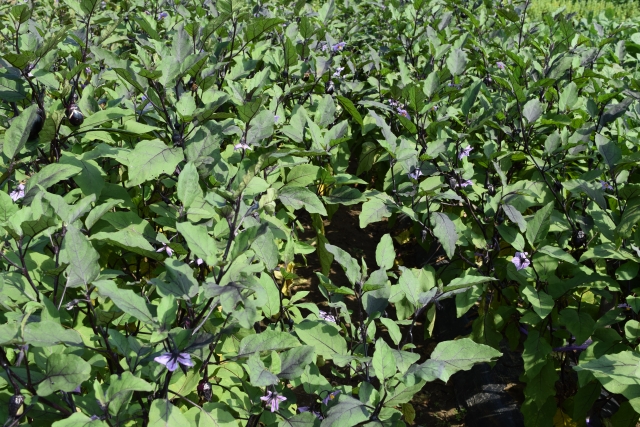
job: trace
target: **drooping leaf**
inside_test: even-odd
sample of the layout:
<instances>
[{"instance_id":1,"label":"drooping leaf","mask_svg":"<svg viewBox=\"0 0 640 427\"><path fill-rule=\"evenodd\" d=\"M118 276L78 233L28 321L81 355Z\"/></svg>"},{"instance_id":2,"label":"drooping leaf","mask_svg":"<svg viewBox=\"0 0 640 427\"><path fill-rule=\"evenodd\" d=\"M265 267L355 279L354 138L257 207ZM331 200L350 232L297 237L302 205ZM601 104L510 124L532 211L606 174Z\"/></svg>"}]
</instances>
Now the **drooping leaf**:
<instances>
[{"instance_id":1,"label":"drooping leaf","mask_svg":"<svg viewBox=\"0 0 640 427\"><path fill-rule=\"evenodd\" d=\"M432 226L433 233L438 239L448 257L452 258L455 252L455 247L458 240L458 235L454 224L446 214L441 212L434 212L431 216Z\"/></svg>"}]
</instances>

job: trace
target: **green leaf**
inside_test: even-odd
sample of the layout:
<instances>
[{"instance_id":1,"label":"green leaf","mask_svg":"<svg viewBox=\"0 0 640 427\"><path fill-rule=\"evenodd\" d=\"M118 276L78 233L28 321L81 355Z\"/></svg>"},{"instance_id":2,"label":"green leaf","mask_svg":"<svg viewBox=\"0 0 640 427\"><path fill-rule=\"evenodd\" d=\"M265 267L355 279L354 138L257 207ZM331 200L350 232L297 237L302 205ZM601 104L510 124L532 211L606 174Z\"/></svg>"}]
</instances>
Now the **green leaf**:
<instances>
[{"instance_id":1,"label":"green leaf","mask_svg":"<svg viewBox=\"0 0 640 427\"><path fill-rule=\"evenodd\" d=\"M634 226L640 222L640 197L634 197L629 200L626 206L619 223L616 228L616 231L620 237L624 238L628 238L631 234Z\"/></svg>"},{"instance_id":2,"label":"green leaf","mask_svg":"<svg viewBox=\"0 0 640 427\"><path fill-rule=\"evenodd\" d=\"M506 204L502 206L503 210L507 216L513 223L517 224L521 232L524 234L527 228L527 224L524 218L520 212L514 207L510 205Z\"/></svg>"},{"instance_id":3,"label":"green leaf","mask_svg":"<svg viewBox=\"0 0 640 427\"><path fill-rule=\"evenodd\" d=\"M436 347L428 360L421 364L410 368L408 373L414 373L423 379L428 382L438 379L447 382L450 377L457 372L471 369L476 363L489 362L503 354L489 346L482 344L478 344L468 338L464 338L458 340L441 342Z\"/></svg>"},{"instance_id":4,"label":"green leaf","mask_svg":"<svg viewBox=\"0 0 640 427\"><path fill-rule=\"evenodd\" d=\"M338 402L327 411L327 416L322 422L322 427L339 427L360 425L369 419L371 413L364 403L357 399L356 399L343 393L337 397Z\"/></svg>"},{"instance_id":5,"label":"green leaf","mask_svg":"<svg viewBox=\"0 0 640 427\"><path fill-rule=\"evenodd\" d=\"M88 285L98 278L100 274L99 255L92 245L88 238L79 230L75 226L69 225L63 241L60 256L60 262L70 264L66 271L67 279L66 286L72 288L84 286L86 290Z\"/></svg>"},{"instance_id":6,"label":"green leaf","mask_svg":"<svg viewBox=\"0 0 640 427\"><path fill-rule=\"evenodd\" d=\"M597 359L582 363L573 367L577 371L588 371L598 374L596 377L606 386L605 379L609 378L618 382L621 384L632 385L638 384L637 373L638 366L640 365L640 353L633 351L623 351L616 354L607 354Z\"/></svg>"},{"instance_id":7,"label":"green leaf","mask_svg":"<svg viewBox=\"0 0 640 427\"><path fill-rule=\"evenodd\" d=\"M185 209L188 209L197 198L203 198L203 192L199 184L199 175L196 167L192 162L188 162L179 174L177 187L178 197L182 202Z\"/></svg>"},{"instance_id":8,"label":"green leaf","mask_svg":"<svg viewBox=\"0 0 640 427\"><path fill-rule=\"evenodd\" d=\"M456 243L458 239L458 235L454 224L445 213L435 212L431 216L432 228L434 235L437 237L445 252L450 259L454 257Z\"/></svg>"},{"instance_id":9,"label":"green leaf","mask_svg":"<svg viewBox=\"0 0 640 427\"><path fill-rule=\"evenodd\" d=\"M444 292L470 287L491 281L495 281L499 279L486 276L481 276L473 274L471 269L465 271L461 277L454 278L448 285L443 288Z\"/></svg>"},{"instance_id":10,"label":"green leaf","mask_svg":"<svg viewBox=\"0 0 640 427\"><path fill-rule=\"evenodd\" d=\"M360 267L357 261L353 258L345 251L338 247L330 244L324 244L327 251L334 255L334 260L340 264L344 270L349 282L353 285L361 279L361 274Z\"/></svg>"},{"instance_id":11,"label":"green leaf","mask_svg":"<svg viewBox=\"0 0 640 427\"><path fill-rule=\"evenodd\" d=\"M304 207L309 213L318 213L326 217L327 213L324 206L318 197L314 193L303 187L295 187L285 186L280 191L278 197L285 206L290 207L296 210Z\"/></svg>"},{"instance_id":12,"label":"green leaf","mask_svg":"<svg viewBox=\"0 0 640 427\"><path fill-rule=\"evenodd\" d=\"M2 77L0 77L0 99L9 102L15 102L20 101L26 97L24 86L19 80L10 79Z\"/></svg>"},{"instance_id":13,"label":"green leaf","mask_svg":"<svg viewBox=\"0 0 640 427\"><path fill-rule=\"evenodd\" d=\"M542 106L537 98L533 98L524 105L522 112L523 117L527 119L528 123L531 124L538 120L538 119L542 114Z\"/></svg>"},{"instance_id":14,"label":"green leaf","mask_svg":"<svg viewBox=\"0 0 640 427\"><path fill-rule=\"evenodd\" d=\"M111 375L108 388L106 394L106 398L108 403L109 413L114 416L118 414L123 407L129 403L134 391L149 392L153 391L153 386L146 381L133 375L131 372L126 371L119 375Z\"/></svg>"},{"instance_id":15,"label":"green leaf","mask_svg":"<svg viewBox=\"0 0 640 427\"><path fill-rule=\"evenodd\" d=\"M193 269L187 264L173 258L168 258L163 262L167 273L166 278L169 282L169 286L159 286L165 295L173 295L177 298L188 300L194 297L198 294L198 283L194 276ZM161 281L157 279L156 283Z\"/></svg>"},{"instance_id":16,"label":"green leaf","mask_svg":"<svg viewBox=\"0 0 640 427\"><path fill-rule=\"evenodd\" d=\"M271 271L276 268L279 258L279 253L275 238L271 230L264 223L264 232L258 232L258 235L251 244L251 248L253 249L257 256L265 265L269 271Z\"/></svg>"},{"instance_id":17,"label":"green leaf","mask_svg":"<svg viewBox=\"0 0 640 427\"><path fill-rule=\"evenodd\" d=\"M158 138L153 140L143 141L138 143L133 151L131 151L127 157L128 167L128 175L129 179L126 183L127 189L157 178L162 174L173 174L178 164L184 160L183 152L180 147L170 148Z\"/></svg>"},{"instance_id":18,"label":"green leaf","mask_svg":"<svg viewBox=\"0 0 640 427\"><path fill-rule=\"evenodd\" d=\"M93 420L88 416L84 414L79 412L75 412L70 416L62 420L57 421L52 424L52 427L106 427L109 425L99 419Z\"/></svg>"},{"instance_id":19,"label":"green leaf","mask_svg":"<svg viewBox=\"0 0 640 427\"><path fill-rule=\"evenodd\" d=\"M564 87L560 95L559 100L559 109L562 111L571 110L578 100L578 91L576 83L572 81Z\"/></svg>"},{"instance_id":20,"label":"green leaf","mask_svg":"<svg viewBox=\"0 0 640 427\"><path fill-rule=\"evenodd\" d=\"M44 320L36 323L27 323L23 331L23 336L24 342L35 347L50 347L62 343L73 346L78 346L82 345L82 337L76 330L70 329L66 329L56 322L48 320Z\"/></svg>"},{"instance_id":21,"label":"green leaf","mask_svg":"<svg viewBox=\"0 0 640 427\"><path fill-rule=\"evenodd\" d=\"M622 158L622 154L620 149L614 141L612 141L599 133L595 134L595 140L598 151L603 158L605 162L609 169L613 169L618 163Z\"/></svg>"},{"instance_id":22,"label":"green leaf","mask_svg":"<svg viewBox=\"0 0 640 427\"><path fill-rule=\"evenodd\" d=\"M582 311L578 313L578 310L571 308L566 308L560 312L559 319L561 325L563 325L575 336L576 344L582 344L590 337L594 330L596 325L595 321L590 314Z\"/></svg>"},{"instance_id":23,"label":"green leaf","mask_svg":"<svg viewBox=\"0 0 640 427\"><path fill-rule=\"evenodd\" d=\"M280 372L277 374L279 378L294 380L300 378L303 374L306 366L315 361L315 347L304 345L302 346L293 348L282 353L281 356L281 365Z\"/></svg>"},{"instance_id":24,"label":"green leaf","mask_svg":"<svg viewBox=\"0 0 640 427\"><path fill-rule=\"evenodd\" d=\"M525 371L528 377L532 378L539 374L546 363L547 357L553 350L545 338L541 337L538 331L534 330L529 330L529 333L525 341L524 346L523 358Z\"/></svg>"},{"instance_id":25,"label":"green leaf","mask_svg":"<svg viewBox=\"0 0 640 427\"><path fill-rule=\"evenodd\" d=\"M238 351L238 357L248 356L254 353L277 350L283 350L300 346L300 344L296 338L291 334L283 332L267 330L259 334L248 335L241 340Z\"/></svg>"},{"instance_id":26,"label":"green leaf","mask_svg":"<svg viewBox=\"0 0 640 427\"><path fill-rule=\"evenodd\" d=\"M389 345L380 338L376 342L374 355L371 363L377 378L381 380L384 380L393 376L396 372L396 361Z\"/></svg>"},{"instance_id":27,"label":"green leaf","mask_svg":"<svg viewBox=\"0 0 640 427\"><path fill-rule=\"evenodd\" d=\"M217 255L218 249L215 241L207 232L206 226L202 225L193 225L187 222L176 224L177 230L185 239L194 255L203 260L208 266L215 266L217 262Z\"/></svg>"},{"instance_id":28,"label":"green leaf","mask_svg":"<svg viewBox=\"0 0 640 427\"><path fill-rule=\"evenodd\" d=\"M321 177L320 172L321 168L318 166L310 164L304 164L293 167L287 176L287 186L294 187L305 187L310 184L314 183L314 182Z\"/></svg>"},{"instance_id":29,"label":"green leaf","mask_svg":"<svg viewBox=\"0 0 640 427\"><path fill-rule=\"evenodd\" d=\"M379 199L372 199L362 204L362 210L359 216L359 223L361 228L365 228L368 224L381 221L384 218L390 217L392 213L388 206L387 206L385 202Z\"/></svg>"},{"instance_id":30,"label":"green leaf","mask_svg":"<svg viewBox=\"0 0 640 427\"><path fill-rule=\"evenodd\" d=\"M386 328L394 344L399 345L402 338L402 334L400 329L396 322L388 318L382 317L379 319Z\"/></svg>"},{"instance_id":31,"label":"green leaf","mask_svg":"<svg viewBox=\"0 0 640 427\"><path fill-rule=\"evenodd\" d=\"M395 262L396 254L394 247L392 238L391 238L390 234L384 234L376 248L376 262L380 269L388 270L392 268Z\"/></svg>"},{"instance_id":32,"label":"green leaf","mask_svg":"<svg viewBox=\"0 0 640 427\"><path fill-rule=\"evenodd\" d=\"M332 192L329 196L322 196L326 203L331 204L341 204L347 206L356 204L361 203L366 201L366 199L361 192L357 189L350 187L346 186L342 186L332 191Z\"/></svg>"},{"instance_id":33,"label":"green leaf","mask_svg":"<svg viewBox=\"0 0 640 427\"><path fill-rule=\"evenodd\" d=\"M552 297L543 291L538 291L531 285L527 285L523 287L521 292L527 299L531 305L536 314L542 319L546 318L550 314L553 309L554 305L554 301Z\"/></svg>"},{"instance_id":34,"label":"green leaf","mask_svg":"<svg viewBox=\"0 0 640 427\"><path fill-rule=\"evenodd\" d=\"M336 98L342 106L352 117L361 127L363 125L363 121L362 117L354 105L349 99L342 96L336 96Z\"/></svg>"},{"instance_id":35,"label":"green leaf","mask_svg":"<svg viewBox=\"0 0 640 427\"><path fill-rule=\"evenodd\" d=\"M130 289L120 289L113 281L107 280L102 280L94 283L100 296L110 298L117 307L126 313L147 324L154 324L156 323L147 306L144 298L138 295Z\"/></svg>"},{"instance_id":36,"label":"green leaf","mask_svg":"<svg viewBox=\"0 0 640 427\"><path fill-rule=\"evenodd\" d=\"M53 353L47 358L44 370L44 379L37 385L37 394L44 397L59 391L71 392L83 382L90 378L91 370L91 365L77 355L69 354Z\"/></svg>"},{"instance_id":37,"label":"green leaf","mask_svg":"<svg viewBox=\"0 0 640 427\"><path fill-rule=\"evenodd\" d=\"M295 326L295 330L296 334L302 342L315 348L316 353L328 360L333 358L334 355L344 355L348 354L346 340L340 335L338 327L335 324L324 321L304 320Z\"/></svg>"},{"instance_id":38,"label":"green leaf","mask_svg":"<svg viewBox=\"0 0 640 427\"><path fill-rule=\"evenodd\" d=\"M392 133L391 129L384 119L377 114L373 111L369 109L369 115L375 120L376 124L380 128L385 139L384 141L378 141L382 147L386 149L391 155L394 155L397 147L397 137Z\"/></svg>"},{"instance_id":39,"label":"green leaf","mask_svg":"<svg viewBox=\"0 0 640 427\"><path fill-rule=\"evenodd\" d=\"M578 265L578 262L569 254L563 250L561 248L547 245L539 249L538 248L538 252L543 253L560 260L574 265Z\"/></svg>"},{"instance_id":40,"label":"green leaf","mask_svg":"<svg viewBox=\"0 0 640 427\"><path fill-rule=\"evenodd\" d=\"M467 55L463 50L459 48L455 48L450 52L446 62L447 67L453 76L457 76L463 74L465 70L468 61Z\"/></svg>"},{"instance_id":41,"label":"green leaf","mask_svg":"<svg viewBox=\"0 0 640 427\"><path fill-rule=\"evenodd\" d=\"M255 353L249 357L245 364L250 377L250 382L252 386L263 387L278 384L280 381L277 376L270 372L265 366L258 353Z\"/></svg>"},{"instance_id":42,"label":"green leaf","mask_svg":"<svg viewBox=\"0 0 640 427\"><path fill-rule=\"evenodd\" d=\"M19 116L14 119L4 135L3 152L9 159L13 159L25 146L31 130L38 117L37 111L39 106L33 104L22 112Z\"/></svg>"},{"instance_id":43,"label":"green leaf","mask_svg":"<svg viewBox=\"0 0 640 427\"><path fill-rule=\"evenodd\" d=\"M529 243L533 247L535 247L535 243L545 238L549 230L551 214L554 206L554 202L550 202L550 203L538 210L535 214L533 218L528 221L526 233L526 237Z\"/></svg>"},{"instance_id":44,"label":"green leaf","mask_svg":"<svg viewBox=\"0 0 640 427\"><path fill-rule=\"evenodd\" d=\"M44 166L37 174L36 172L27 182L25 189L25 196L23 200L23 204L29 204L40 190L40 188L45 189L63 180L65 180L81 172L83 170L79 167L67 164L55 163Z\"/></svg>"},{"instance_id":45,"label":"green leaf","mask_svg":"<svg viewBox=\"0 0 640 427\"><path fill-rule=\"evenodd\" d=\"M462 97L461 106L461 110L464 116L468 115L475 102L482 85L482 79L478 79L473 85L466 89Z\"/></svg>"},{"instance_id":46,"label":"green leaf","mask_svg":"<svg viewBox=\"0 0 640 427\"><path fill-rule=\"evenodd\" d=\"M175 427L188 426L190 424L181 411L168 400L164 399L154 399L150 406L149 415L149 425L152 426Z\"/></svg>"}]
</instances>

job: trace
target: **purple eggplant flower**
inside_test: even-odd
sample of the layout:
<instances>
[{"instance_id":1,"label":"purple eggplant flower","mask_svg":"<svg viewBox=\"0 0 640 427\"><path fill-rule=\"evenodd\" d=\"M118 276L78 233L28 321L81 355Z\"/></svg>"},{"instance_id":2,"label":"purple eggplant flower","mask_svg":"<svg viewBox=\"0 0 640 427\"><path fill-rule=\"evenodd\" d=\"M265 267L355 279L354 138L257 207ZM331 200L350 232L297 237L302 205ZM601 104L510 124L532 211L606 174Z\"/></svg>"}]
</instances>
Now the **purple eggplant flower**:
<instances>
[{"instance_id":1,"label":"purple eggplant flower","mask_svg":"<svg viewBox=\"0 0 640 427\"><path fill-rule=\"evenodd\" d=\"M324 311L320 310L319 311L318 317L323 320L334 323L337 323L337 321L336 317Z\"/></svg>"},{"instance_id":2,"label":"purple eggplant flower","mask_svg":"<svg viewBox=\"0 0 640 427\"><path fill-rule=\"evenodd\" d=\"M331 401L335 399L341 392L340 390L334 390L334 391L328 394L322 401L322 402L324 405L328 405L329 401Z\"/></svg>"},{"instance_id":3,"label":"purple eggplant flower","mask_svg":"<svg viewBox=\"0 0 640 427\"><path fill-rule=\"evenodd\" d=\"M187 353L176 353L166 352L161 355L154 358L155 361L161 364L166 366L168 370L172 372L178 369L179 365L190 367L195 366L191 360L191 356Z\"/></svg>"},{"instance_id":4,"label":"purple eggplant flower","mask_svg":"<svg viewBox=\"0 0 640 427\"><path fill-rule=\"evenodd\" d=\"M160 20L165 18L169 16L169 15L166 11L162 11L164 12L159 13L157 17L157 20Z\"/></svg>"},{"instance_id":5,"label":"purple eggplant flower","mask_svg":"<svg viewBox=\"0 0 640 427\"><path fill-rule=\"evenodd\" d=\"M408 112L404 109L399 107L397 109L398 114L404 117L409 120L410 120L410 116Z\"/></svg>"},{"instance_id":6,"label":"purple eggplant flower","mask_svg":"<svg viewBox=\"0 0 640 427\"><path fill-rule=\"evenodd\" d=\"M25 187L25 185L21 183L17 185L16 189L9 194L11 198L14 202L24 197L25 193L24 191Z\"/></svg>"},{"instance_id":7,"label":"purple eggplant flower","mask_svg":"<svg viewBox=\"0 0 640 427\"><path fill-rule=\"evenodd\" d=\"M499 61L495 63L497 64L496 65L498 69L503 70L507 67L506 66L503 62Z\"/></svg>"},{"instance_id":8,"label":"purple eggplant flower","mask_svg":"<svg viewBox=\"0 0 640 427\"><path fill-rule=\"evenodd\" d=\"M336 44L331 46L331 50L334 52L342 51L346 45L346 42L340 42Z\"/></svg>"},{"instance_id":9,"label":"purple eggplant flower","mask_svg":"<svg viewBox=\"0 0 640 427\"><path fill-rule=\"evenodd\" d=\"M468 145L468 146L463 149L459 152L458 157L460 160L465 157L469 156L471 151L473 150L473 147L472 147Z\"/></svg>"},{"instance_id":10,"label":"purple eggplant flower","mask_svg":"<svg viewBox=\"0 0 640 427\"><path fill-rule=\"evenodd\" d=\"M280 118L280 116L278 115L274 115L274 123L276 123L277 124Z\"/></svg>"},{"instance_id":11,"label":"purple eggplant flower","mask_svg":"<svg viewBox=\"0 0 640 427\"><path fill-rule=\"evenodd\" d=\"M195 261L197 266L199 266L203 264L204 262L201 258L197 258Z\"/></svg>"},{"instance_id":12,"label":"purple eggplant flower","mask_svg":"<svg viewBox=\"0 0 640 427\"><path fill-rule=\"evenodd\" d=\"M267 405L270 405L270 410L271 412L275 412L279 410L279 406L280 402L287 400L284 396L280 395L276 392L268 391L266 396L261 397L260 399L265 402L266 402Z\"/></svg>"},{"instance_id":13,"label":"purple eggplant flower","mask_svg":"<svg viewBox=\"0 0 640 427\"><path fill-rule=\"evenodd\" d=\"M599 180L600 184L601 184L602 190L612 190L614 189L613 186L606 181L602 180Z\"/></svg>"},{"instance_id":14,"label":"purple eggplant flower","mask_svg":"<svg viewBox=\"0 0 640 427\"><path fill-rule=\"evenodd\" d=\"M172 249L167 245L163 243L163 246L157 250L155 251L158 252L166 252L166 253L170 258L173 254L173 249Z\"/></svg>"},{"instance_id":15,"label":"purple eggplant flower","mask_svg":"<svg viewBox=\"0 0 640 427\"><path fill-rule=\"evenodd\" d=\"M344 69L344 67L337 67L335 72L333 73L333 77L338 78L342 77L341 76L341 73Z\"/></svg>"},{"instance_id":16,"label":"purple eggplant flower","mask_svg":"<svg viewBox=\"0 0 640 427\"><path fill-rule=\"evenodd\" d=\"M243 142L242 142L240 143L239 143L234 146L234 150L241 150L239 149L246 150L251 150L251 147L247 144Z\"/></svg>"},{"instance_id":17,"label":"purple eggplant flower","mask_svg":"<svg viewBox=\"0 0 640 427\"><path fill-rule=\"evenodd\" d=\"M412 168L412 169L408 175L411 179L416 180L421 176L423 176L421 169L417 168Z\"/></svg>"},{"instance_id":18,"label":"purple eggplant flower","mask_svg":"<svg viewBox=\"0 0 640 427\"><path fill-rule=\"evenodd\" d=\"M529 267L531 263L529 259L527 258L528 254L527 252L516 252L512 260L512 262L515 266L517 270L525 269L525 268Z\"/></svg>"},{"instance_id":19,"label":"purple eggplant flower","mask_svg":"<svg viewBox=\"0 0 640 427\"><path fill-rule=\"evenodd\" d=\"M462 181L460 185L461 187L465 187L473 184L472 180L465 180L463 181Z\"/></svg>"}]
</instances>

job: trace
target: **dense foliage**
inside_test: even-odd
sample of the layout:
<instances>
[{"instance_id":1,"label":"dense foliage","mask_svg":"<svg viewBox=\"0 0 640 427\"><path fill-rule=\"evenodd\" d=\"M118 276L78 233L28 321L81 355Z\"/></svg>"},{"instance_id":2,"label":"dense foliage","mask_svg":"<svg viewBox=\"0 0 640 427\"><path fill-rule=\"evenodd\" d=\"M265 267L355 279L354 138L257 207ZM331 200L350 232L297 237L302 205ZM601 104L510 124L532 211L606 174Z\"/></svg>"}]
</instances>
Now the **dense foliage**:
<instances>
[{"instance_id":1,"label":"dense foliage","mask_svg":"<svg viewBox=\"0 0 640 427\"><path fill-rule=\"evenodd\" d=\"M639 323L640 201L638 154L640 32L632 25L605 19L598 22L572 21L560 13L535 22L527 18L528 2L515 6L493 1L336 2L156 1L46 0L0 7L0 124L5 130L2 139L0 209L1 236L0 415L7 425L104 426L158 425L177 426L301 426L404 425L417 419L411 398L430 381L447 381L454 373L497 358L507 346L522 354L526 426L583 425L606 396L622 404L609 423L633 427L640 414ZM358 210L360 227L384 221L391 229L376 246L375 265L327 240L324 226L338 209ZM431 334L439 302L453 297L458 315L477 313L470 336L438 343L430 354L416 350L414 338ZM295 267L314 251L320 263L318 291L294 289ZM422 246L427 261L416 269L403 266L395 252L399 244ZM312 242L301 237L306 226L314 233Z\"/></svg>"}]
</instances>

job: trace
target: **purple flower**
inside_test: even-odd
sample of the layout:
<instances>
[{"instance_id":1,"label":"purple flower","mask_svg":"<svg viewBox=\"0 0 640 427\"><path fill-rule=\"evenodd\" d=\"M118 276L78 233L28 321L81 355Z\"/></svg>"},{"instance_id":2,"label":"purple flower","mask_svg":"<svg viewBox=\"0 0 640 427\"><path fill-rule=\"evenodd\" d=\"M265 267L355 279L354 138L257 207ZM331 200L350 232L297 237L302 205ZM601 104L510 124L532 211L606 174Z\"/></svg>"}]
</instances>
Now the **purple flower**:
<instances>
[{"instance_id":1,"label":"purple flower","mask_svg":"<svg viewBox=\"0 0 640 427\"><path fill-rule=\"evenodd\" d=\"M337 323L337 321L336 317L324 311L320 310L319 311L318 317L323 320L334 323Z\"/></svg>"},{"instance_id":2,"label":"purple flower","mask_svg":"<svg viewBox=\"0 0 640 427\"><path fill-rule=\"evenodd\" d=\"M161 364L166 366L168 370L172 372L176 370L179 366L179 364L185 366L190 367L195 366L191 360L191 356L187 353L176 353L166 352L161 355L154 358L155 361Z\"/></svg>"},{"instance_id":3,"label":"purple flower","mask_svg":"<svg viewBox=\"0 0 640 427\"><path fill-rule=\"evenodd\" d=\"M92 415L90 418L91 421L98 420L100 420L100 417L96 415Z\"/></svg>"},{"instance_id":4,"label":"purple flower","mask_svg":"<svg viewBox=\"0 0 640 427\"><path fill-rule=\"evenodd\" d=\"M631 308L629 304L625 303L620 303L622 304L618 304L617 308L625 309L629 309Z\"/></svg>"},{"instance_id":5,"label":"purple flower","mask_svg":"<svg viewBox=\"0 0 640 427\"><path fill-rule=\"evenodd\" d=\"M166 253L170 258L173 254L173 250L167 245L163 243L163 246L157 250L155 251L158 252L166 252Z\"/></svg>"},{"instance_id":6,"label":"purple flower","mask_svg":"<svg viewBox=\"0 0 640 427\"><path fill-rule=\"evenodd\" d=\"M602 190L612 190L614 189L612 185L607 182L608 181L599 180L600 184L601 184Z\"/></svg>"},{"instance_id":7,"label":"purple flower","mask_svg":"<svg viewBox=\"0 0 640 427\"><path fill-rule=\"evenodd\" d=\"M280 118L280 116L278 115L274 115L274 123L278 123L278 122Z\"/></svg>"},{"instance_id":8,"label":"purple flower","mask_svg":"<svg viewBox=\"0 0 640 427\"><path fill-rule=\"evenodd\" d=\"M531 263L529 259L527 258L528 254L527 252L516 252L512 260L512 262L515 266L517 270L520 270L528 267Z\"/></svg>"},{"instance_id":9,"label":"purple flower","mask_svg":"<svg viewBox=\"0 0 640 427\"><path fill-rule=\"evenodd\" d=\"M506 68L505 64L503 62L499 61L495 63L497 64L495 65L499 68L497 69L504 70Z\"/></svg>"},{"instance_id":10,"label":"purple flower","mask_svg":"<svg viewBox=\"0 0 640 427\"><path fill-rule=\"evenodd\" d=\"M282 396L275 392L269 391L267 391L267 395L260 398L262 401L266 402L267 405L270 405L270 410L271 412L275 412L279 410L279 406L280 402L287 400L286 397Z\"/></svg>"},{"instance_id":11,"label":"purple flower","mask_svg":"<svg viewBox=\"0 0 640 427\"><path fill-rule=\"evenodd\" d=\"M342 392L339 390L335 390L327 395L322 401L322 402L324 405L328 405L329 401L333 400Z\"/></svg>"},{"instance_id":12,"label":"purple flower","mask_svg":"<svg viewBox=\"0 0 640 427\"><path fill-rule=\"evenodd\" d=\"M344 69L344 67L337 67L335 72L333 73L333 77L338 78L342 77L341 76L341 73Z\"/></svg>"},{"instance_id":13,"label":"purple flower","mask_svg":"<svg viewBox=\"0 0 640 427\"><path fill-rule=\"evenodd\" d=\"M166 11L162 11L164 12L159 13L157 17L158 20L164 19L165 18L169 16L169 15Z\"/></svg>"},{"instance_id":14,"label":"purple flower","mask_svg":"<svg viewBox=\"0 0 640 427\"><path fill-rule=\"evenodd\" d=\"M398 114L404 117L409 120L410 120L410 116L406 110L402 108L398 107L397 110Z\"/></svg>"},{"instance_id":15,"label":"purple flower","mask_svg":"<svg viewBox=\"0 0 640 427\"><path fill-rule=\"evenodd\" d=\"M200 258L197 258L196 261L195 260L197 266L198 266L202 265L204 261Z\"/></svg>"},{"instance_id":16,"label":"purple flower","mask_svg":"<svg viewBox=\"0 0 640 427\"><path fill-rule=\"evenodd\" d=\"M17 185L16 189L9 194L11 198L14 202L24 197L25 193L24 194L25 184L21 183Z\"/></svg>"},{"instance_id":17,"label":"purple flower","mask_svg":"<svg viewBox=\"0 0 640 427\"><path fill-rule=\"evenodd\" d=\"M461 187L465 187L473 184L472 180L465 180L463 181L462 181L460 185Z\"/></svg>"},{"instance_id":18,"label":"purple flower","mask_svg":"<svg viewBox=\"0 0 640 427\"><path fill-rule=\"evenodd\" d=\"M247 144L243 142L242 142L240 143L239 143L234 146L234 150L241 150L239 149L247 150L251 150L251 147Z\"/></svg>"},{"instance_id":19,"label":"purple flower","mask_svg":"<svg viewBox=\"0 0 640 427\"><path fill-rule=\"evenodd\" d=\"M331 46L331 48L333 52L342 51L346 45L346 42L340 42L336 44Z\"/></svg>"},{"instance_id":20,"label":"purple flower","mask_svg":"<svg viewBox=\"0 0 640 427\"><path fill-rule=\"evenodd\" d=\"M473 147L472 147L468 145L467 147L463 149L459 152L458 157L460 160L465 157L469 156L471 151L473 150Z\"/></svg>"},{"instance_id":21,"label":"purple flower","mask_svg":"<svg viewBox=\"0 0 640 427\"><path fill-rule=\"evenodd\" d=\"M423 176L421 169L417 168L412 168L412 169L408 175L411 179L417 180L420 176Z\"/></svg>"}]
</instances>

